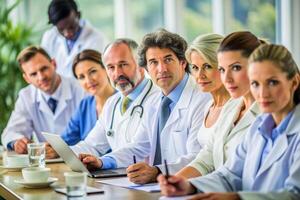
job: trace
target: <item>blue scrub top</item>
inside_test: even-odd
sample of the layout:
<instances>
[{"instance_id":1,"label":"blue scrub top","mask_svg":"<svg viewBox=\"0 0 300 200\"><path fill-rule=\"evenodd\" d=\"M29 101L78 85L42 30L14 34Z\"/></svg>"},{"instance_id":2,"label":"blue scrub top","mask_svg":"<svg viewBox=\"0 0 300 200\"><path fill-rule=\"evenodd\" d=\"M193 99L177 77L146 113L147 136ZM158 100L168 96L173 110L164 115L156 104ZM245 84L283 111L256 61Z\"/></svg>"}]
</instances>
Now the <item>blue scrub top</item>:
<instances>
[{"instance_id":1,"label":"blue scrub top","mask_svg":"<svg viewBox=\"0 0 300 200\"><path fill-rule=\"evenodd\" d=\"M74 145L80 141L85 139L88 134L95 125L97 120L96 102L94 96L88 96L81 101L79 107L74 114L70 120L65 130L62 134L61 136L64 141L69 145Z\"/></svg>"}]
</instances>

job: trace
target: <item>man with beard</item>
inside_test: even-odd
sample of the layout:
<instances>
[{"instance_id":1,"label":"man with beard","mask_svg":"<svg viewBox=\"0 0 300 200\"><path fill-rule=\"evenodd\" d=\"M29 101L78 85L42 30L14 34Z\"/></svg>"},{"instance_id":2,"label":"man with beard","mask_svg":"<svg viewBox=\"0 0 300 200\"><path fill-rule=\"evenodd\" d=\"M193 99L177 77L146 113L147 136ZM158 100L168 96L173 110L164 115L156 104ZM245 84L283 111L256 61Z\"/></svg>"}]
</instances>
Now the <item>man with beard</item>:
<instances>
[{"instance_id":1,"label":"man with beard","mask_svg":"<svg viewBox=\"0 0 300 200\"><path fill-rule=\"evenodd\" d=\"M205 105L210 100L210 96L199 91L198 86L194 79L189 75L189 69L184 55L187 47L186 41L180 35L162 29L145 35L138 51L139 59L139 65L146 68L153 82L159 87L160 91L154 97L151 104L146 109L140 127L137 132L133 143L112 152L99 158L85 154L80 154L80 159L91 169L106 169L127 167L127 175L130 181L140 184L156 181L156 177L164 171L162 163L166 159L168 160L170 173L173 174L193 160L199 151L201 147L197 139L197 134L203 120ZM138 163L133 162L133 154L138 162Z\"/></svg>"},{"instance_id":2,"label":"man with beard","mask_svg":"<svg viewBox=\"0 0 300 200\"><path fill-rule=\"evenodd\" d=\"M130 39L123 38L121 39L117 39L106 47L103 54L103 62L106 68L110 81L118 91L117 93L109 98L104 106L103 111L98 120L95 126L84 140L80 142L76 145L71 147L75 153L89 153L98 156L103 155L112 150L112 151L131 143L142 118L144 117L144 108L152 104L151 100L151 96L157 94L158 90L149 79L144 77L144 68L138 66L136 61L137 57L137 43Z\"/></svg>"},{"instance_id":3,"label":"man with beard","mask_svg":"<svg viewBox=\"0 0 300 200\"><path fill-rule=\"evenodd\" d=\"M30 85L22 89L19 93L14 110L11 115L7 125L2 134L2 144L9 150L13 150L21 154L27 153L27 143L31 142L35 133L40 142L45 141L41 133L43 131L58 133L60 133L64 130L66 125L79 104L84 95L84 92L75 80L68 79L61 76L56 73L56 63L46 52L42 47L30 46L21 51L17 58L20 69L26 82Z\"/></svg>"}]
</instances>

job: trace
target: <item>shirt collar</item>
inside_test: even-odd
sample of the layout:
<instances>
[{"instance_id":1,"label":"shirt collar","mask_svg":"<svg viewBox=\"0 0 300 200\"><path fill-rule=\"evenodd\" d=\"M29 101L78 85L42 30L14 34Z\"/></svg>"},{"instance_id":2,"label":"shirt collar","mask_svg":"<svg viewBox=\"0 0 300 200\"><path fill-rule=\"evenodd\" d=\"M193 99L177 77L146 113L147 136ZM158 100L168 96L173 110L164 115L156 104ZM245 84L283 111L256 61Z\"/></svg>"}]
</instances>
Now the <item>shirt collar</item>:
<instances>
[{"instance_id":1,"label":"shirt collar","mask_svg":"<svg viewBox=\"0 0 300 200\"><path fill-rule=\"evenodd\" d=\"M172 104L177 103L183 91L188 79L189 76L186 72L183 78L180 82L167 96L168 98L172 100ZM163 93L161 93L162 97L161 98L165 97L164 96Z\"/></svg>"},{"instance_id":2,"label":"shirt collar","mask_svg":"<svg viewBox=\"0 0 300 200\"><path fill-rule=\"evenodd\" d=\"M127 96L132 100L136 99L142 92L144 89L148 81L148 79L144 77L144 79L136 86L137 87L133 89Z\"/></svg>"},{"instance_id":3,"label":"shirt collar","mask_svg":"<svg viewBox=\"0 0 300 200\"><path fill-rule=\"evenodd\" d=\"M66 39L67 43L72 43L76 42L76 41L79 37L81 33L83 28L82 27L84 26L85 22L86 21L80 20L79 25L79 29L76 33L74 37L75 38L70 39Z\"/></svg>"},{"instance_id":4,"label":"shirt collar","mask_svg":"<svg viewBox=\"0 0 300 200\"><path fill-rule=\"evenodd\" d=\"M263 137L267 138L271 138L273 139L277 137L279 135L283 133L286 129L292 116L294 112L294 108L293 110L288 113L288 114L281 122L276 128L275 126L275 122L271 114L266 114L261 116L262 121L258 128Z\"/></svg>"},{"instance_id":5,"label":"shirt collar","mask_svg":"<svg viewBox=\"0 0 300 200\"><path fill-rule=\"evenodd\" d=\"M51 93L51 95L44 92L40 90L41 92L42 97L48 102L49 99L52 98L58 101L60 98L62 91L62 79L58 87L54 92L52 95Z\"/></svg>"}]
</instances>

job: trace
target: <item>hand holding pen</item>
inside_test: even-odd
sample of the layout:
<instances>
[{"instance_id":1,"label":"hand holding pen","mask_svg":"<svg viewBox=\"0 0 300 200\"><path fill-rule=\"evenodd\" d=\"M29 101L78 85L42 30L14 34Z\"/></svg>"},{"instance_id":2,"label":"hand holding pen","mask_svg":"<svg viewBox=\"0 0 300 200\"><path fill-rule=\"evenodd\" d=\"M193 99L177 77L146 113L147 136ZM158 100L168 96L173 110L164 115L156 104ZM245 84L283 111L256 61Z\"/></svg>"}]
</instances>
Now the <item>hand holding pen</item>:
<instances>
[{"instance_id":1,"label":"hand holding pen","mask_svg":"<svg viewBox=\"0 0 300 200\"><path fill-rule=\"evenodd\" d=\"M168 161L164 160L165 170L166 171L165 175L163 175L161 174L157 179L158 183L159 182L161 190L161 193L166 196L179 196L191 194L195 192L195 189L185 178L177 176L170 176L168 167L167 162Z\"/></svg>"},{"instance_id":2,"label":"hand holding pen","mask_svg":"<svg viewBox=\"0 0 300 200\"><path fill-rule=\"evenodd\" d=\"M133 163L136 164L136 157L137 156L133 155Z\"/></svg>"}]
</instances>

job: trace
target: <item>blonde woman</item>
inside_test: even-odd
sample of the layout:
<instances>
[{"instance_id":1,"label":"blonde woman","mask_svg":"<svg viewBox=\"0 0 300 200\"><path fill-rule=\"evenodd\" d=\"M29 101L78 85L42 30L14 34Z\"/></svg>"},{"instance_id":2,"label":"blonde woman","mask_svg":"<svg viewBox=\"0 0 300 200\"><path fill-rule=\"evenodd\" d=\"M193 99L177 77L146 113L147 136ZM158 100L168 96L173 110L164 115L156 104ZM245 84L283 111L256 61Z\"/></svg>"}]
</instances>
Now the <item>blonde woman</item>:
<instances>
[{"instance_id":1,"label":"blonde woman","mask_svg":"<svg viewBox=\"0 0 300 200\"><path fill-rule=\"evenodd\" d=\"M222 114L216 124L216 126L208 141L207 145L200 151L195 160L176 174L178 176L189 178L201 176L208 174L214 171L224 164L228 157L233 154L237 145L238 145L259 112L258 106L254 104L254 99L249 91L250 86L247 74L248 64L248 58L253 51L262 43L256 36L249 32L235 32L225 37L221 43L218 52L219 70L221 74L221 79L223 83L233 100L229 101L224 107Z\"/></svg>"},{"instance_id":2,"label":"blonde woman","mask_svg":"<svg viewBox=\"0 0 300 200\"><path fill-rule=\"evenodd\" d=\"M198 84L201 91L205 92L209 92L212 96L212 100L208 102L206 108L203 122L198 134L198 139L199 143L202 147L206 145L209 135L213 132L218 120L223 107L225 103L229 100L230 96L221 81L220 74L218 70L217 54L217 50L223 38L223 36L216 34L207 34L198 36L191 44L187 50L185 54L186 58L189 63L190 69L192 75L195 79Z\"/></svg>"}]
</instances>

